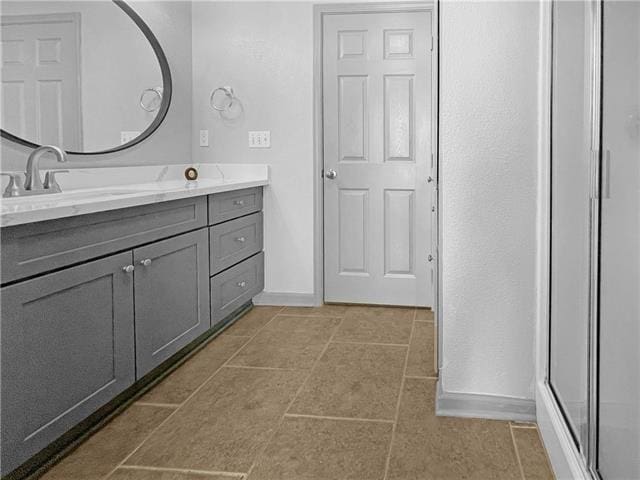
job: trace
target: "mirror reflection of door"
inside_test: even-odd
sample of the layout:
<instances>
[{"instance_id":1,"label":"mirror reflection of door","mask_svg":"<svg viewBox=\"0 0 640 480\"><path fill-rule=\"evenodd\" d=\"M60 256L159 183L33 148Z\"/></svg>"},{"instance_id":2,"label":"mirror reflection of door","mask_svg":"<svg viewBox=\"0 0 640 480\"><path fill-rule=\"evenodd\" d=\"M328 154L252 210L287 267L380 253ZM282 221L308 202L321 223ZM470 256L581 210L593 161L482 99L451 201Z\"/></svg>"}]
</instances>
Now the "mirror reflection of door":
<instances>
[{"instance_id":1,"label":"mirror reflection of door","mask_svg":"<svg viewBox=\"0 0 640 480\"><path fill-rule=\"evenodd\" d=\"M27 15L11 15L2 17L2 108L2 129L17 133L23 138L35 139L36 143L59 145L68 150L82 150L82 129L80 80L79 15L75 13Z\"/></svg>"}]
</instances>

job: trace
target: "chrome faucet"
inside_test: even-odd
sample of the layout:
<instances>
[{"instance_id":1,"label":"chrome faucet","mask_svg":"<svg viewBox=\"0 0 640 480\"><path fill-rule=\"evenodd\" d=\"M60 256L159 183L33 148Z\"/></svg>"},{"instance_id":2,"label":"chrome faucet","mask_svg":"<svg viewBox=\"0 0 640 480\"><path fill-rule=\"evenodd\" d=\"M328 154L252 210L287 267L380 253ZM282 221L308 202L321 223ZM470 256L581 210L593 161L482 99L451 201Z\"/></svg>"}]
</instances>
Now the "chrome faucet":
<instances>
[{"instance_id":1,"label":"chrome faucet","mask_svg":"<svg viewBox=\"0 0 640 480\"><path fill-rule=\"evenodd\" d=\"M0 175L9 176L9 182L3 194L3 197L13 197L34 195L52 193L58 193L62 191L56 180L55 175L59 173L67 172L69 170L52 170L46 173L44 185L40 175L39 164L40 157L46 153L53 153L56 157L58 162L66 162L66 153L60 148L55 146L45 145L33 150L29 156L27 162L26 170L24 173L25 180L23 185L21 172L0 172Z\"/></svg>"},{"instance_id":2,"label":"chrome faucet","mask_svg":"<svg viewBox=\"0 0 640 480\"><path fill-rule=\"evenodd\" d=\"M56 146L44 145L33 150L33 152L28 157L25 175L25 184L24 189L33 191L38 190L44 190L45 187L40 176L39 165L39 160L42 155L46 153L53 153L56 157L58 162L62 163L66 162L66 155L63 150Z\"/></svg>"}]
</instances>

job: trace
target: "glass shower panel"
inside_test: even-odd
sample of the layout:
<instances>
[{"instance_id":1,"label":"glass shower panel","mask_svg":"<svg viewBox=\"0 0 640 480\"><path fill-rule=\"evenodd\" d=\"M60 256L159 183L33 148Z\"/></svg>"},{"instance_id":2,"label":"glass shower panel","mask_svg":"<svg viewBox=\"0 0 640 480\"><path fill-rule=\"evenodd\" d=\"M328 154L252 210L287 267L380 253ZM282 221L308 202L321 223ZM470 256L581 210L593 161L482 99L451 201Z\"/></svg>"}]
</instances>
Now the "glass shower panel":
<instances>
[{"instance_id":1,"label":"glass shower panel","mask_svg":"<svg viewBox=\"0 0 640 480\"><path fill-rule=\"evenodd\" d=\"M591 140L590 25L589 8L586 2L557 1L553 8L553 52L551 156L551 254L550 277L550 337L549 382L577 443L582 449L587 435L588 361L589 290L590 286L591 185L590 150Z\"/></svg>"},{"instance_id":2,"label":"glass shower panel","mask_svg":"<svg viewBox=\"0 0 640 480\"><path fill-rule=\"evenodd\" d=\"M603 6L602 147L602 174L600 260L600 294L598 456L598 470L603 479L640 479L640 2L608 1Z\"/></svg>"}]
</instances>

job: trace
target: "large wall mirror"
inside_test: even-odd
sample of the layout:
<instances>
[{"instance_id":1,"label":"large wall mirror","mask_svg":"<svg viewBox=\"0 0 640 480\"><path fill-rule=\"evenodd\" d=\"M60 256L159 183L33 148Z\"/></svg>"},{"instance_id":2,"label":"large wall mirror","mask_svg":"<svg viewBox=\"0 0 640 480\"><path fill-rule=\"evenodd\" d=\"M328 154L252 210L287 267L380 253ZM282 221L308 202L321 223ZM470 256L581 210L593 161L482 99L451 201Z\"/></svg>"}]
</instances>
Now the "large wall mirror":
<instances>
[{"instance_id":1,"label":"large wall mirror","mask_svg":"<svg viewBox=\"0 0 640 480\"><path fill-rule=\"evenodd\" d=\"M2 60L0 73L2 81L1 124L2 137L32 147L47 144L56 145L73 154L99 154L116 152L141 142L155 131L166 115L171 99L171 75L165 55L152 32L131 6L120 0L80 1L34 1L12 0L2 2Z\"/></svg>"}]
</instances>

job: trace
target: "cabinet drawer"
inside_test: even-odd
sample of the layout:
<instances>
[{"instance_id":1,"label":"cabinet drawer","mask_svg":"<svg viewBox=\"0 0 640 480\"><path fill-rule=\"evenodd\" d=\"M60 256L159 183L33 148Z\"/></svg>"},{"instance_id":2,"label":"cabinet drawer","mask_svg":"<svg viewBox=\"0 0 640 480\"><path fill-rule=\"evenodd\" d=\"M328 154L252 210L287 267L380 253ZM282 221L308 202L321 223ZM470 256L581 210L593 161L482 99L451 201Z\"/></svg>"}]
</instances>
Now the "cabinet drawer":
<instances>
[{"instance_id":1,"label":"cabinet drawer","mask_svg":"<svg viewBox=\"0 0 640 480\"><path fill-rule=\"evenodd\" d=\"M252 188L215 194L209 196L209 224L212 225L262 210L262 186Z\"/></svg>"},{"instance_id":2,"label":"cabinet drawer","mask_svg":"<svg viewBox=\"0 0 640 480\"><path fill-rule=\"evenodd\" d=\"M130 251L2 288L2 313L1 364L2 474L8 473L105 404L134 382L133 276L121 269L133 261Z\"/></svg>"},{"instance_id":3,"label":"cabinet drawer","mask_svg":"<svg viewBox=\"0 0 640 480\"><path fill-rule=\"evenodd\" d=\"M116 210L3 228L0 233L2 245L1 260L2 284L49 271L159 239L206 226L207 213L206 197L198 197Z\"/></svg>"},{"instance_id":4,"label":"cabinet drawer","mask_svg":"<svg viewBox=\"0 0 640 480\"><path fill-rule=\"evenodd\" d=\"M237 265L211 278L210 284L211 292L211 320L212 326L220 321L239 307L250 300L264 289L264 253L260 252Z\"/></svg>"},{"instance_id":5,"label":"cabinet drawer","mask_svg":"<svg viewBox=\"0 0 640 480\"><path fill-rule=\"evenodd\" d=\"M213 275L229 267L262 250L263 246L263 212L253 214L210 227L209 241L210 245L210 273Z\"/></svg>"},{"instance_id":6,"label":"cabinet drawer","mask_svg":"<svg viewBox=\"0 0 640 480\"><path fill-rule=\"evenodd\" d=\"M134 249L135 309L136 371L138 379L160 364L207 330L210 326L209 301L209 271L207 263L208 247L207 228L194 231Z\"/></svg>"}]
</instances>

